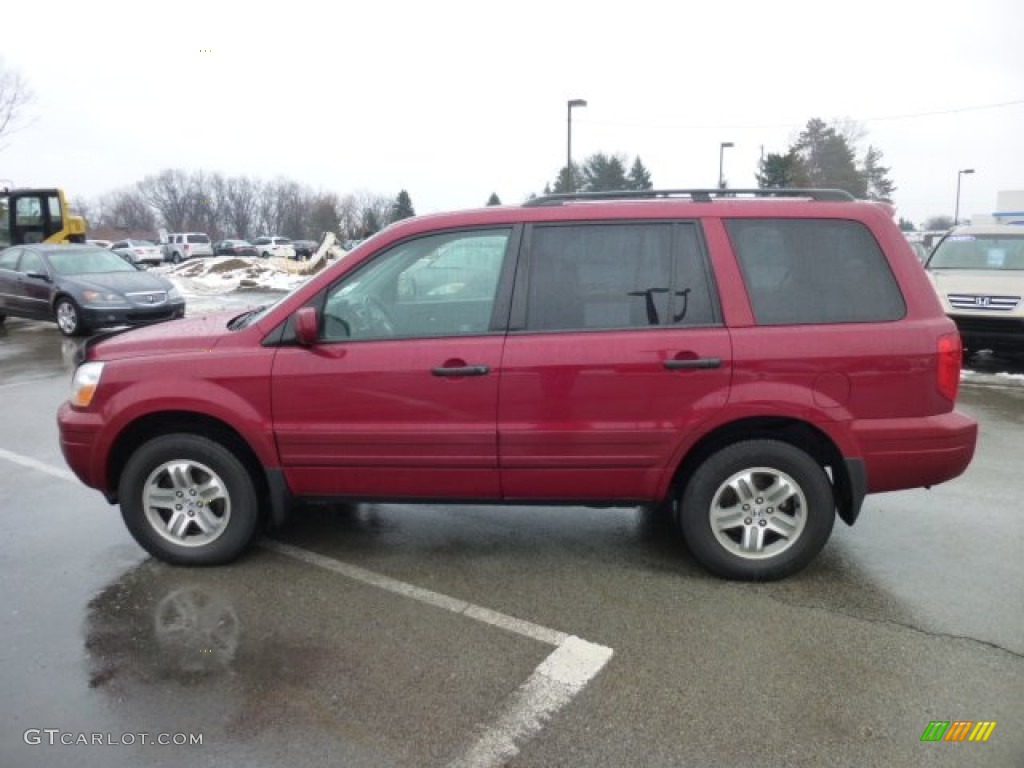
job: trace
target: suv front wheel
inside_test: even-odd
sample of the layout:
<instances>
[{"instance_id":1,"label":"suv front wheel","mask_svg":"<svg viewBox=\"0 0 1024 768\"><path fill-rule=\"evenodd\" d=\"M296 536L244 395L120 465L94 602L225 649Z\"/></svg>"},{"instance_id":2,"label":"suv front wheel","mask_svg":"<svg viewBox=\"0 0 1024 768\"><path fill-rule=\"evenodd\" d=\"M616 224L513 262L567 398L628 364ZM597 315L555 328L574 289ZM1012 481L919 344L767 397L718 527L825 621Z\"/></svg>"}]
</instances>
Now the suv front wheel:
<instances>
[{"instance_id":1,"label":"suv front wheel","mask_svg":"<svg viewBox=\"0 0 1024 768\"><path fill-rule=\"evenodd\" d=\"M119 482L119 497L123 519L136 541L152 555L167 562L185 565L217 565L233 560L247 547L257 530L259 507L252 476L236 455L217 442L192 434L172 434L155 438L137 449L126 465Z\"/></svg>"},{"instance_id":2,"label":"suv front wheel","mask_svg":"<svg viewBox=\"0 0 1024 768\"><path fill-rule=\"evenodd\" d=\"M723 577L747 580L772 580L782 578L802 569L820 552L831 534L835 517L835 502L830 482L821 466L805 452L787 443L771 440L750 440L728 446L711 455L698 467L676 502L677 520L688 546L696 559L709 570Z\"/></svg>"}]
</instances>

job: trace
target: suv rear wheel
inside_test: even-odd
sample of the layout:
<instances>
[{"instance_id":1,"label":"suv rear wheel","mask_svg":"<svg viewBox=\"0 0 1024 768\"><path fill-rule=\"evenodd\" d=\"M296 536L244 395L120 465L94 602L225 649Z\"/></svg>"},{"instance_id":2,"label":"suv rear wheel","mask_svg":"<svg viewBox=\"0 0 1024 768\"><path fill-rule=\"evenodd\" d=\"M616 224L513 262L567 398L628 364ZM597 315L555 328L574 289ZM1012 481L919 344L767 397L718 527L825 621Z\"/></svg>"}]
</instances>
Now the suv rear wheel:
<instances>
[{"instance_id":1,"label":"suv rear wheel","mask_svg":"<svg viewBox=\"0 0 1024 768\"><path fill-rule=\"evenodd\" d=\"M713 454L699 466L677 501L677 520L688 546L696 559L710 571L728 578L752 580L773 580L792 574L807 565L825 545L831 533L835 517L835 502L830 483L824 471L808 454L789 444L771 440L752 440L731 445Z\"/></svg>"},{"instance_id":2,"label":"suv rear wheel","mask_svg":"<svg viewBox=\"0 0 1024 768\"><path fill-rule=\"evenodd\" d=\"M233 453L217 442L193 434L173 434L155 438L137 449L123 470L119 486L120 503L123 519L136 541L153 556L174 564L205 565L221 564L234 560L248 545L257 531L259 507L252 476Z\"/></svg>"}]
</instances>

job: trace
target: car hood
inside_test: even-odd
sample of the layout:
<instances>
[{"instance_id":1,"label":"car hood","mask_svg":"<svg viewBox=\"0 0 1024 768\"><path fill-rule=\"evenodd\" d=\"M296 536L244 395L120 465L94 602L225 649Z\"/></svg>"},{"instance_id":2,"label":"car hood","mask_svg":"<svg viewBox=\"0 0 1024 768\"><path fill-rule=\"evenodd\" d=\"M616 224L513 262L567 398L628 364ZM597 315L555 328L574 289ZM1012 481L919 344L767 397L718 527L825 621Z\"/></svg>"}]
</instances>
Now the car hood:
<instances>
[{"instance_id":1,"label":"car hood","mask_svg":"<svg viewBox=\"0 0 1024 768\"><path fill-rule=\"evenodd\" d=\"M229 321L240 314L237 309L198 317L166 321L124 331L117 331L93 338L88 344L87 355L88 360L109 360L184 352L209 351L215 348L225 334L231 333L227 327Z\"/></svg>"},{"instance_id":2,"label":"car hood","mask_svg":"<svg viewBox=\"0 0 1024 768\"><path fill-rule=\"evenodd\" d=\"M149 291L168 291L174 286L167 279L145 271L136 271L132 272L117 272L75 275L65 275L60 278L61 282L69 282L81 287L114 292L123 294L128 292Z\"/></svg>"}]
</instances>

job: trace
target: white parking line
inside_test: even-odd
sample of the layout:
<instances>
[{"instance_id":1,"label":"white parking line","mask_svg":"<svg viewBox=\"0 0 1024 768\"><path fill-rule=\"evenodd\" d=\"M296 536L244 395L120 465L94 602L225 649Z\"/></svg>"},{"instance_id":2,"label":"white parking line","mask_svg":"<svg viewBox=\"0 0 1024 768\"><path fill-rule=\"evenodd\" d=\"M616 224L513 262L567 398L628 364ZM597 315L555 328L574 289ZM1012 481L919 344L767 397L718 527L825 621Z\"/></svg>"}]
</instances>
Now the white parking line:
<instances>
[{"instance_id":1,"label":"white parking line","mask_svg":"<svg viewBox=\"0 0 1024 768\"><path fill-rule=\"evenodd\" d=\"M556 647L519 688L510 695L490 724L482 729L476 741L449 764L449 768L500 768L518 753L521 745L537 734L554 714L564 707L596 676L612 657L613 649L580 638L416 586L294 546L275 541L264 541L260 545L269 550L342 575L357 581Z\"/></svg>"},{"instance_id":2,"label":"white parking line","mask_svg":"<svg viewBox=\"0 0 1024 768\"><path fill-rule=\"evenodd\" d=\"M480 730L477 739L449 764L450 768L499 768L515 756L523 744L542 730L551 717L568 704L603 668L613 655L613 649L552 629L405 582L294 546L275 541L266 540L260 543L265 549L338 574L359 582L555 647L520 687L508 697L491 722ZM70 471L0 448L0 459L71 482L80 482Z\"/></svg>"},{"instance_id":3,"label":"white parking line","mask_svg":"<svg viewBox=\"0 0 1024 768\"><path fill-rule=\"evenodd\" d=\"M79 482L77 477L73 473L68 470L52 466L30 457L25 456L0 448L0 459L4 459L15 464L42 472L66 481Z\"/></svg>"}]
</instances>

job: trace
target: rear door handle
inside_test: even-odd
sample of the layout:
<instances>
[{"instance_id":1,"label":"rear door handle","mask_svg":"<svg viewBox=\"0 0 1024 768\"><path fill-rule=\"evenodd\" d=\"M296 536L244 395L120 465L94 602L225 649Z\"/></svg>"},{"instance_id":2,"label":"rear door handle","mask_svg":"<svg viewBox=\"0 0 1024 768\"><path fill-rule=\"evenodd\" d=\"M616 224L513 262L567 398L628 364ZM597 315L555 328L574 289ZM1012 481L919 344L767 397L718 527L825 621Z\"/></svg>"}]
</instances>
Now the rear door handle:
<instances>
[{"instance_id":1,"label":"rear door handle","mask_svg":"<svg viewBox=\"0 0 1024 768\"><path fill-rule=\"evenodd\" d=\"M489 366L485 365L465 365L467 366L437 367L432 369L433 375L443 377L472 376L480 376L488 374L490 370Z\"/></svg>"},{"instance_id":2,"label":"rear door handle","mask_svg":"<svg viewBox=\"0 0 1024 768\"><path fill-rule=\"evenodd\" d=\"M697 358L693 359L673 359L663 361L664 368L671 370L694 369L712 369L719 368L723 362L720 358Z\"/></svg>"}]
</instances>

